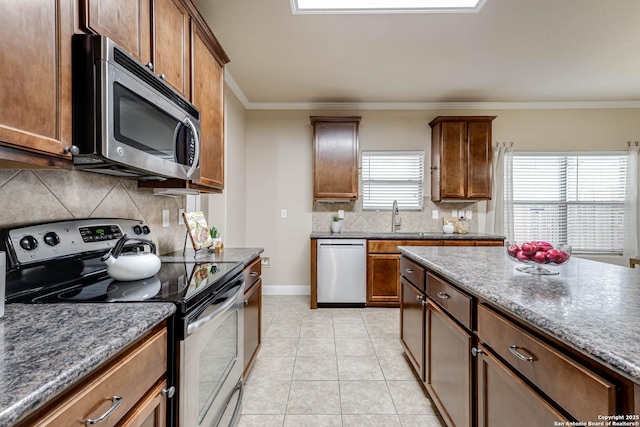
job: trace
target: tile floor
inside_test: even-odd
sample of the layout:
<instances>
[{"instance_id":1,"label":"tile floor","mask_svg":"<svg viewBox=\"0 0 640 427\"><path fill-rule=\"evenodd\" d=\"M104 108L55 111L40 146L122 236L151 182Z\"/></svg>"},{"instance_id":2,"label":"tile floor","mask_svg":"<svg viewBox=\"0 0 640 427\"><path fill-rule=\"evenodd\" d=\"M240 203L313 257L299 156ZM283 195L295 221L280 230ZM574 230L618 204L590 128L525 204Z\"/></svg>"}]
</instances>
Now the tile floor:
<instances>
[{"instance_id":1,"label":"tile floor","mask_svg":"<svg viewBox=\"0 0 640 427\"><path fill-rule=\"evenodd\" d=\"M358 309L327 309L309 310L309 296L263 296L263 342L261 350L247 379L239 427L335 427L378 427L443 427L444 425L405 357L399 341L399 309L372 308Z\"/></svg>"}]
</instances>

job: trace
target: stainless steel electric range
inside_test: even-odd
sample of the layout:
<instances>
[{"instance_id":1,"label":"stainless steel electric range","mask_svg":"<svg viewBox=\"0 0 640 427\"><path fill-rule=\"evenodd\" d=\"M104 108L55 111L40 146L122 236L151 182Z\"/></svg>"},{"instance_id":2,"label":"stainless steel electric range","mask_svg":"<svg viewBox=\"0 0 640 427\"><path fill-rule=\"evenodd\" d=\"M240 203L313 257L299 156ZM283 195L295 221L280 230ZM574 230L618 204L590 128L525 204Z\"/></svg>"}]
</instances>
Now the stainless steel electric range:
<instances>
[{"instance_id":1,"label":"stainless steel electric range","mask_svg":"<svg viewBox=\"0 0 640 427\"><path fill-rule=\"evenodd\" d=\"M6 297L7 303L45 304L56 303L87 303L170 302L176 305L177 313L169 323L169 361L167 382L173 389L169 388L168 425L187 427L236 425L239 415L242 393L242 362L244 287L241 262L163 262L157 274L142 280L122 282L111 279L101 258L122 236L152 238L152 230L143 221L127 219L93 218L26 225L0 230L0 250L7 251L7 266ZM131 253L140 249L140 244L133 240L126 243L125 252Z\"/></svg>"}]
</instances>

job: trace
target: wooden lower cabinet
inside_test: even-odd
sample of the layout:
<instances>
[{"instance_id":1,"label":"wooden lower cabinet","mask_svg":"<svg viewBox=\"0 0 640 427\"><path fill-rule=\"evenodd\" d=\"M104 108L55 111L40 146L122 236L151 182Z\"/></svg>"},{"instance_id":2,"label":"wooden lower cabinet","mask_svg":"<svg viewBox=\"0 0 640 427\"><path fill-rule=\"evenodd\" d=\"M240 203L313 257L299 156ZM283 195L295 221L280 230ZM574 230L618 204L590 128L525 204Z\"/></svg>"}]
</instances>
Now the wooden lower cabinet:
<instances>
[{"instance_id":1,"label":"wooden lower cabinet","mask_svg":"<svg viewBox=\"0 0 640 427\"><path fill-rule=\"evenodd\" d=\"M257 355L261 344L261 322L262 290L262 280L260 278L249 290L245 292L244 321L244 363L243 376L245 379L250 370L251 366Z\"/></svg>"},{"instance_id":2,"label":"wooden lower cabinet","mask_svg":"<svg viewBox=\"0 0 640 427\"><path fill-rule=\"evenodd\" d=\"M93 424L88 420L96 420L108 413L100 424L106 426L128 426L163 427L167 425L166 412L166 394L167 350L167 330L164 324L141 339L78 385L20 423L18 427L37 427L81 426Z\"/></svg>"},{"instance_id":3,"label":"wooden lower cabinet","mask_svg":"<svg viewBox=\"0 0 640 427\"><path fill-rule=\"evenodd\" d=\"M425 381L424 372L424 360L425 338L424 328L425 322L425 310L426 298L423 292L419 290L410 283L405 278L401 278L401 290L400 309L401 313L400 332L400 341L409 359L422 381Z\"/></svg>"},{"instance_id":4,"label":"wooden lower cabinet","mask_svg":"<svg viewBox=\"0 0 640 427\"><path fill-rule=\"evenodd\" d=\"M426 386L441 414L449 426L464 427L470 427L472 423L472 362L471 358L472 338L471 334L457 324L444 312L429 299L426 309L425 329L426 335L426 354L425 358Z\"/></svg>"},{"instance_id":5,"label":"wooden lower cabinet","mask_svg":"<svg viewBox=\"0 0 640 427\"><path fill-rule=\"evenodd\" d=\"M509 427L516 426L527 427L554 426L556 421L568 421L495 357L485 348L485 347L480 346L481 353L477 356L477 375L478 427Z\"/></svg>"},{"instance_id":6,"label":"wooden lower cabinet","mask_svg":"<svg viewBox=\"0 0 640 427\"><path fill-rule=\"evenodd\" d=\"M164 427L168 425L167 420L167 385L166 381L162 381L152 390L142 400L119 425L119 427Z\"/></svg>"},{"instance_id":7,"label":"wooden lower cabinet","mask_svg":"<svg viewBox=\"0 0 640 427\"><path fill-rule=\"evenodd\" d=\"M369 254L367 261L367 284L368 282L366 306L398 306L399 302L400 254Z\"/></svg>"}]
</instances>

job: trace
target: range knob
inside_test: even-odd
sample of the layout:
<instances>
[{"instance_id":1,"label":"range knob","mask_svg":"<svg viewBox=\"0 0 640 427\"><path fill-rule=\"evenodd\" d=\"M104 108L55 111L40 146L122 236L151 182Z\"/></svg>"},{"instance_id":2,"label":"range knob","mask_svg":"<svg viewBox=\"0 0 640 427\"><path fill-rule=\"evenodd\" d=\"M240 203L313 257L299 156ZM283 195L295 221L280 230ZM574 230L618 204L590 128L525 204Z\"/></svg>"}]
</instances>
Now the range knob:
<instances>
[{"instance_id":1,"label":"range knob","mask_svg":"<svg viewBox=\"0 0 640 427\"><path fill-rule=\"evenodd\" d=\"M133 228L134 233L137 235L141 234L142 233L142 229L139 225L135 225Z\"/></svg>"},{"instance_id":2,"label":"range knob","mask_svg":"<svg viewBox=\"0 0 640 427\"><path fill-rule=\"evenodd\" d=\"M20 239L19 244L22 249L29 251L34 250L37 248L38 244L37 240L32 236L31 235L27 235Z\"/></svg>"},{"instance_id":3,"label":"range knob","mask_svg":"<svg viewBox=\"0 0 640 427\"><path fill-rule=\"evenodd\" d=\"M60 237L54 232L49 232L44 235L44 241L47 245L51 246L55 246L59 244L60 242Z\"/></svg>"},{"instance_id":4,"label":"range knob","mask_svg":"<svg viewBox=\"0 0 640 427\"><path fill-rule=\"evenodd\" d=\"M150 228L146 225L142 227L142 232L145 234L149 234L150 232Z\"/></svg>"}]
</instances>

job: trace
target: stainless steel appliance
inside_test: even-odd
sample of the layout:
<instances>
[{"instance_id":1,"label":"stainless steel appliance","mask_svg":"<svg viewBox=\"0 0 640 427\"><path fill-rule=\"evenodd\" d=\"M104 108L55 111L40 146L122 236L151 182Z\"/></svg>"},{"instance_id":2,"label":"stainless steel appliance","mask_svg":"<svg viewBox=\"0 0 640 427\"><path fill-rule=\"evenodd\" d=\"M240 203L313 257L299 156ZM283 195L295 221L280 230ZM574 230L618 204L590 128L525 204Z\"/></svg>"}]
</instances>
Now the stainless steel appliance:
<instances>
[{"instance_id":1,"label":"stainless steel appliance","mask_svg":"<svg viewBox=\"0 0 640 427\"><path fill-rule=\"evenodd\" d=\"M97 35L77 34L72 37L73 51L72 69L73 81L73 145L71 149L76 169L118 176L126 176L149 180L160 180L168 178L196 179L200 177L199 165L200 153L200 113L192 104L163 81L164 76L158 76L150 69L137 61L107 37Z\"/></svg>"},{"instance_id":2,"label":"stainless steel appliance","mask_svg":"<svg viewBox=\"0 0 640 427\"><path fill-rule=\"evenodd\" d=\"M174 387L175 395L168 403L168 426L231 426L236 424L240 413L242 391L244 282L241 262L163 262L157 274L149 278L133 281L117 281L109 276L105 264L99 259L125 235L144 235L148 240L152 235L151 230L144 222L135 220L102 219L82 219L24 226L0 230L0 250L7 251L7 303L83 303L170 302L176 305L177 313L170 323L168 385ZM125 242L124 253L131 253L138 249L136 239Z\"/></svg>"},{"instance_id":3,"label":"stainless steel appliance","mask_svg":"<svg viewBox=\"0 0 640 427\"><path fill-rule=\"evenodd\" d=\"M317 297L318 307L337 307L341 306L360 307L364 306L366 302L366 240L358 239L319 239L317 243Z\"/></svg>"}]
</instances>

